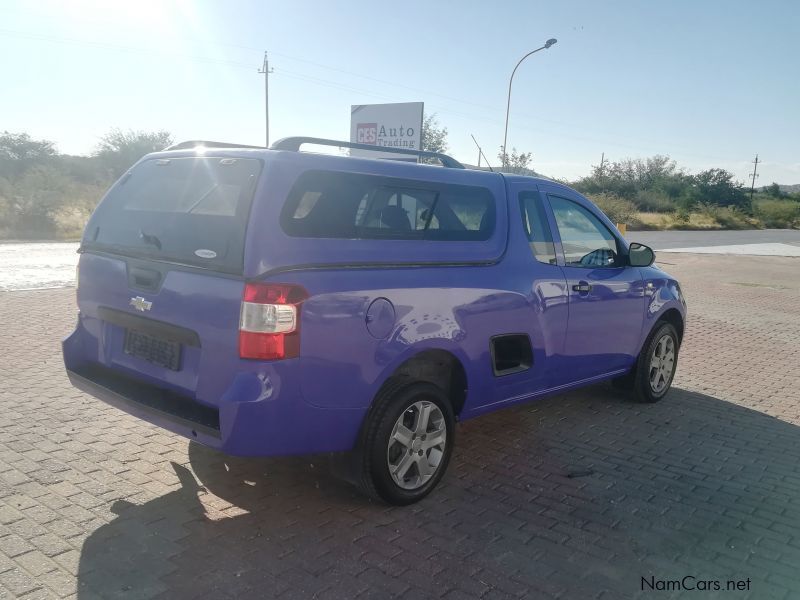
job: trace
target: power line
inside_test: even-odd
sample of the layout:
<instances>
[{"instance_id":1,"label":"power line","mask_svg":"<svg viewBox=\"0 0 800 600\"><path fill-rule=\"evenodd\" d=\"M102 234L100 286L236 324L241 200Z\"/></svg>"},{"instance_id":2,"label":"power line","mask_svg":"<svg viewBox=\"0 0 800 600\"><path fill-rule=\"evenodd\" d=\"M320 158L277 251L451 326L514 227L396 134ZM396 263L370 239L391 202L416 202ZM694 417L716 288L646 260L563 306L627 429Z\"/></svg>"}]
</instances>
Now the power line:
<instances>
[{"instance_id":1,"label":"power line","mask_svg":"<svg viewBox=\"0 0 800 600\"><path fill-rule=\"evenodd\" d=\"M178 52L169 52L102 42L49 35L23 32L0 28L0 34L27 39L100 48L155 57L168 56L198 63L214 64L248 70L252 68L248 63L238 61L186 54ZM282 53L273 51L274 54L293 60L372 81L397 88L401 88L494 112L500 114L499 108L445 95L431 91L384 80ZM396 100L397 96L368 91L328 80L286 70L280 68L280 72L294 78L377 98ZM517 128L532 132L558 135L579 141L603 144L610 143L605 140L545 129L519 124ZM471 120L478 120L497 125L501 120L454 110L450 106L444 107L429 104L438 112L452 115ZM519 117L568 128L586 128L580 125L529 115L522 113ZM254 47L244 45L195 39L195 41L255 51ZM615 146L643 152L652 151L641 146L616 142L611 142ZM611 135L615 139L619 139L615 132L595 131L602 135ZM698 157L713 160L722 160L717 157L693 154ZM641 140L651 148L655 142Z\"/></svg>"},{"instance_id":2,"label":"power line","mask_svg":"<svg viewBox=\"0 0 800 600\"><path fill-rule=\"evenodd\" d=\"M551 135L601 145L609 145L634 151L647 153L653 152L652 147L648 148L638 145L623 142L577 135L524 124L520 124L515 127L526 131ZM283 68L275 68L276 72L288 77L335 89L357 93L364 96L391 101L397 101L397 97L346 85L330 80L289 71ZM431 108L433 112L452 115L472 121L481 121L495 126L504 122L497 118L454 110L449 107L426 103L426 107ZM671 149L686 155L717 161L723 161L728 159L685 151L683 148L661 144L661 148Z\"/></svg>"},{"instance_id":3,"label":"power line","mask_svg":"<svg viewBox=\"0 0 800 600\"><path fill-rule=\"evenodd\" d=\"M328 80L320 79L315 77L286 70L287 69L275 67L274 70L283 76L340 90L353 92L380 99L397 101L397 97L388 95L373 91L369 91L349 86Z\"/></svg>"},{"instance_id":4,"label":"power line","mask_svg":"<svg viewBox=\"0 0 800 600\"><path fill-rule=\"evenodd\" d=\"M234 68L250 69L253 67L247 63L230 60L186 54L178 52L169 52L161 50L151 50L146 48L86 40L82 40L42 34L33 34L14 31L0 28L0 34L20 38L60 44L75 45L99 48L135 54L146 55L154 57L170 56L188 61L222 65Z\"/></svg>"},{"instance_id":5,"label":"power line","mask_svg":"<svg viewBox=\"0 0 800 600\"><path fill-rule=\"evenodd\" d=\"M100 48L155 57L168 56L199 63L214 64L234 68L251 70L252 66L244 62L136 47L57 36L16 31L0 28L1 35L54 43L69 44ZM401 88L492 111L499 114L499 108L445 95L431 91L384 80L282 53L273 51L274 54L293 60L398 88ZM516 126L522 130L564 137L579 141L615 146L639 152L651 152L656 142L647 140L639 140L631 144L622 143L545 129L520 124ZM397 95L388 95L344 85L331 81L281 69L272 69L286 76L337 89L354 92L366 96L396 101ZM448 106L429 105L437 112L453 115L473 121L477 120L493 124L501 123L501 120L454 110ZM520 117L530 119L563 127L587 129L586 126L530 116L523 113ZM668 146L658 143L660 147L677 151L685 155L712 160L729 160L720 157L716 157L688 152L677 146ZM249 50L257 49L250 46L194 38L190 41ZM620 139L615 133L595 129L596 133L611 135L614 140ZM647 147L633 144L645 143Z\"/></svg>"}]
</instances>

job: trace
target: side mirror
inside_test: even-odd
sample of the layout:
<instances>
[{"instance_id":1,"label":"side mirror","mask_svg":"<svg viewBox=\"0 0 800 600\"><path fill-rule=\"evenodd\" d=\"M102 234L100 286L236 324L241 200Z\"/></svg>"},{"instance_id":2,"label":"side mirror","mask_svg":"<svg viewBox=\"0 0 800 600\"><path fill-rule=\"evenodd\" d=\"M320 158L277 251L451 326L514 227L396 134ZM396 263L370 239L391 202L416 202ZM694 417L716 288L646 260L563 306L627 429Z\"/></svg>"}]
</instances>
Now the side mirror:
<instances>
[{"instance_id":1,"label":"side mirror","mask_svg":"<svg viewBox=\"0 0 800 600\"><path fill-rule=\"evenodd\" d=\"M654 251L648 246L638 243L631 243L629 247L629 262L630 266L644 267L652 265L655 259Z\"/></svg>"}]
</instances>

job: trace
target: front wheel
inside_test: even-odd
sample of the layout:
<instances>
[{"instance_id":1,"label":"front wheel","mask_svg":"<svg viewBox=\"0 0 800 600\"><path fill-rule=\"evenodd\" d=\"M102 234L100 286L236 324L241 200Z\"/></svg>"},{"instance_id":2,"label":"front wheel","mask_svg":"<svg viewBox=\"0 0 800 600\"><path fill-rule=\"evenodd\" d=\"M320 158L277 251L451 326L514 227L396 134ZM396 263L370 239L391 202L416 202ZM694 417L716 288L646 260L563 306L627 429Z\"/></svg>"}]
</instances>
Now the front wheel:
<instances>
[{"instance_id":1,"label":"front wheel","mask_svg":"<svg viewBox=\"0 0 800 600\"><path fill-rule=\"evenodd\" d=\"M650 403L656 402L663 398L670 389L677 366L679 343L678 335L674 327L668 323L661 323L653 331L646 341L643 347L637 363L633 385L634 396L639 402Z\"/></svg>"},{"instance_id":2,"label":"front wheel","mask_svg":"<svg viewBox=\"0 0 800 600\"><path fill-rule=\"evenodd\" d=\"M392 385L376 399L376 406L367 424L361 450L361 487L368 494L395 505L406 505L418 501L431 492L441 479L448 465L454 443L454 415L449 400L441 389L431 383L419 382L406 385Z\"/></svg>"}]
</instances>

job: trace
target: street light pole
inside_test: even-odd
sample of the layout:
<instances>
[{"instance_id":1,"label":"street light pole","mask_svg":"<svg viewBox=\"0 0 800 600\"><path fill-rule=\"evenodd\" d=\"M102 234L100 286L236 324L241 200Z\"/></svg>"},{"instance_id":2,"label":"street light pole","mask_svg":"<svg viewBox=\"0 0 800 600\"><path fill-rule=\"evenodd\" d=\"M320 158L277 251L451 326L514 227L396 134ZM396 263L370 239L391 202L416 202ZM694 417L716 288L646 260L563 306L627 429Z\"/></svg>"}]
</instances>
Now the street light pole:
<instances>
[{"instance_id":1,"label":"street light pole","mask_svg":"<svg viewBox=\"0 0 800 600\"><path fill-rule=\"evenodd\" d=\"M554 38L551 38L546 41L545 45L530 52L522 57L518 62L513 70L509 81L507 103L507 107L505 125L504 140L502 148L503 158L503 168L507 167L507 148L506 150L507 140L508 126L510 107L510 101L512 84L514 75L517 69L524 60L533 54L544 49L548 49L558 41Z\"/></svg>"}]
</instances>

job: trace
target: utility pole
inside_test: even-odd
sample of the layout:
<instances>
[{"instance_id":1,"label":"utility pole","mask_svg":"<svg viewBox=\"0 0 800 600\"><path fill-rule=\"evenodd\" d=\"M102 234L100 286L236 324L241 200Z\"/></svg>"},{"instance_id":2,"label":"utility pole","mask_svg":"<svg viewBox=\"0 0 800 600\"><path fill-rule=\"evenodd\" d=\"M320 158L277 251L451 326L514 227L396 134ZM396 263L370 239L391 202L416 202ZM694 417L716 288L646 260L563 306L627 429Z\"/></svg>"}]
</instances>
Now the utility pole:
<instances>
[{"instance_id":1,"label":"utility pole","mask_svg":"<svg viewBox=\"0 0 800 600\"><path fill-rule=\"evenodd\" d=\"M489 170L493 172L493 170L488 160L483 152L481 147L478 143L474 136L475 135L470 134L478 150L478 167L482 166L481 165L481 156L483 156Z\"/></svg>"},{"instance_id":2,"label":"utility pole","mask_svg":"<svg viewBox=\"0 0 800 600\"><path fill-rule=\"evenodd\" d=\"M604 152L602 152L600 166L599 165L600 182L602 187L602 191L605 192L604 180L605 182L603 167L604 169Z\"/></svg>"},{"instance_id":3,"label":"utility pole","mask_svg":"<svg viewBox=\"0 0 800 600\"><path fill-rule=\"evenodd\" d=\"M269 132L269 74L273 72L273 70L269 68L268 57L267 53L265 50L262 68L257 72L264 75L265 93L265 144L268 148L270 143L269 141L270 137Z\"/></svg>"},{"instance_id":4,"label":"utility pole","mask_svg":"<svg viewBox=\"0 0 800 600\"><path fill-rule=\"evenodd\" d=\"M754 192L755 181L758 176L757 171L757 166L759 162L758 153L753 161L754 167L754 172L749 174L752 178L751 190L750 199L752 205L753 196Z\"/></svg>"}]
</instances>

